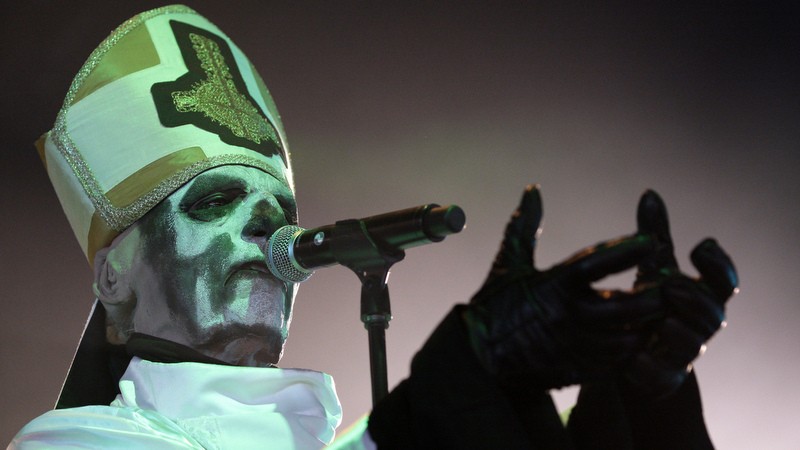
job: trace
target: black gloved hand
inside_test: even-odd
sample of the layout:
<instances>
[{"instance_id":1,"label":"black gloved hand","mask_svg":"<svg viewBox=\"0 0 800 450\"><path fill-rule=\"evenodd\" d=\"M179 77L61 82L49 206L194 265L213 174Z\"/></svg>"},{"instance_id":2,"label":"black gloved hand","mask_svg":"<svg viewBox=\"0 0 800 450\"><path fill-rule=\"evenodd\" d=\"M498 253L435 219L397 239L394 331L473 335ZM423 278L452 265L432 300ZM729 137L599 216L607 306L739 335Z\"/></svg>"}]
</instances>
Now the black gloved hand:
<instances>
[{"instance_id":1,"label":"black gloved hand","mask_svg":"<svg viewBox=\"0 0 800 450\"><path fill-rule=\"evenodd\" d=\"M720 327L724 319L724 304L736 290L738 278L731 260L713 239L705 239L691 252L691 261L700 274L699 278L693 279L680 272L674 254L666 208L661 198L654 191L647 191L640 199L637 214L638 232L654 236L656 240L656 251L640 261L635 286L637 290L658 288L664 304L665 317L656 323L644 350L636 355L624 378L639 391L656 397L667 395L681 386L691 368L690 364L700 353L706 342Z\"/></svg>"},{"instance_id":2,"label":"black gloved hand","mask_svg":"<svg viewBox=\"0 0 800 450\"><path fill-rule=\"evenodd\" d=\"M502 382L520 381L544 389L560 387L609 375L642 348L641 332L643 325L663 315L656 289L647 286L628 292L593 289L590 284L610 274L634 267L649 256L653 249L653 239L647 235L639 234L601 243L581 251L564 262L544 271L535 270L533 254L542 214L542 206L538 187L528 186L520 204L507 226L503 242L486 282L472 300L464 316L474 350L482 364Z\"/></svg>"}]
</instances>

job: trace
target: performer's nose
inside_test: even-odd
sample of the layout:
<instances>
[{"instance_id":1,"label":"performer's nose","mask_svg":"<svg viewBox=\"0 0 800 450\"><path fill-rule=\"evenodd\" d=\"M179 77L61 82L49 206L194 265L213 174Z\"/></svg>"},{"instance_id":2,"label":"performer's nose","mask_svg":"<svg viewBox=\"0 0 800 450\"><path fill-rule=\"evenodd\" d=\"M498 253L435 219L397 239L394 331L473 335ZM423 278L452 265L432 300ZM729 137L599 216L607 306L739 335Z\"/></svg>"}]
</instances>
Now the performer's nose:
<instances>
[{"instance_id":1,"label":"performer's nose","mask_svg":"<svg viewBox=\"0 0 800 450\"><path fill-rule=\"evenodd\" d=\"M242 231L242 239L246 241L254 243L262 247L273 233L279 228L286 224L283 210L276 199L262 198L254 200L248 207L250 216L245 225Z\"/></svg>"}]
</instances>

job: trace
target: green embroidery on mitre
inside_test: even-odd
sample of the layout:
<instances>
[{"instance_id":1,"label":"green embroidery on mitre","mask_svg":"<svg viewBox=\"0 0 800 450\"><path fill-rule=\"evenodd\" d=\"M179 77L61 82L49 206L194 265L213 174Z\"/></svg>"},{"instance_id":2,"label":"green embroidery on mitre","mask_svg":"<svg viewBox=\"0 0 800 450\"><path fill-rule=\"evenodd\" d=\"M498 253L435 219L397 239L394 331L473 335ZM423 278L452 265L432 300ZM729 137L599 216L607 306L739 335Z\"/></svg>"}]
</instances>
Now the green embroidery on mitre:
<instances>
[{"instance_id":1,"label":"green embroidery on mitre","mask_svg":"<svg viewBox=\"0 0 800 450\"><path fill-rule=\"evenodd\" d=\"M207 117L231 130L234 135L247 139L257 144L264 140L279 141L274 127L263 117L248 99L237 90L229 70L219 50L218 45L209 39L194 33L189 35L207 79L194 84L190 91L181 91L171 92L176 109L180 112L201 112Z\"/></svg>"},{"instance_id":2,"label":"green embroidery on mitre","mask_svg":"<svg viewBox=\"0 0 800 450\"><path fill-rule=\"evenodd\" d=\"M223 39L209 32L181 22L171 21L171 25L185 62L189 71L173 82L155 83L151 90L163 126L172 127L190 124L217 134L223 142L256 151L265 156L280 155L285 167L288 161L277 131L251 97L228 45Z\"/></svg>"}]
</instances>

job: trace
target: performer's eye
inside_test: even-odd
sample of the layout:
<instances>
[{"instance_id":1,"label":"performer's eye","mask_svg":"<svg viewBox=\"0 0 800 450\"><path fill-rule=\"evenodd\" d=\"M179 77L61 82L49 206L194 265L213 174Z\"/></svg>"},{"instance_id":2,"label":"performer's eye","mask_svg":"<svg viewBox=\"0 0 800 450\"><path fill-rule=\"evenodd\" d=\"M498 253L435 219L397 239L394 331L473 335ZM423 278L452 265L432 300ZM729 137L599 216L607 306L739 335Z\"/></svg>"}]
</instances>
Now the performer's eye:
<instances>
[{"instance_id":1,"label":"performer's eye","mask_svg":"<svg viewBox=\"0 0 800 450\"><path fill-rule=\"evenodd\" d=\"M198 202L193 205L192 209L197 210L215 207L223 206L231 202L230 197L222 193L216 193L202 199Z\"/></svg>"},{"instance_id":2,"label":"performer's eye","mask_svg":"<svg viewBox=\"0 0 800 450\"><path fill-rule=\"evenodd\" d=\"M239 188L220 191L207 195L193 202L183 209L189 216L197 220L206 221L210 221L226 215L233 206L247 194Z\"/></svg>"}]
</instances>

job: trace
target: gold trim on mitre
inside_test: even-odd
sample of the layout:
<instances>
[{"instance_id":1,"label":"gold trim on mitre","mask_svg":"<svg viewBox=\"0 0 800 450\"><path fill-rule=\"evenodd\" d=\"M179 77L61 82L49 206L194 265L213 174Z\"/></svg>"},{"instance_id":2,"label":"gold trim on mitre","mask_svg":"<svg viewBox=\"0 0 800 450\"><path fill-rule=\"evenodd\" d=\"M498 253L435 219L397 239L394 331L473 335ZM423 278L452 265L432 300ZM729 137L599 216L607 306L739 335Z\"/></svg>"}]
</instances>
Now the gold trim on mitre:
<instances>
[{"instance_id":1,"label":"gold trim on mitre","mask_svg":"<svg viewBox=\"0 0 800 450\"><path fill-rule=\"evenodd\" d=\"M132 29L116 41L115 45L109 48L103 56L103 60L106 64L96 66L94 70L89 73L75 93L70 103L72 105L94 92L103 86L133 73L158 65L160 60L147 28L139 26Z\"/></svg>"},{"instance_id":2,"label":"gold trim on mitre","mask_svg":"<svg viewBox=\"0 0 800 450\"><path fill-rule=\"evenodd\" d=\"M105 195L116 208L123 208L135 202L140 193L155 190L164 178L168 178L170 174L179 172L207 157L200 147L194 146L170 154L150 163L109 190Z\"/></svg>"}]
</instances>

